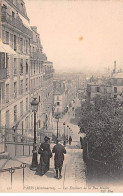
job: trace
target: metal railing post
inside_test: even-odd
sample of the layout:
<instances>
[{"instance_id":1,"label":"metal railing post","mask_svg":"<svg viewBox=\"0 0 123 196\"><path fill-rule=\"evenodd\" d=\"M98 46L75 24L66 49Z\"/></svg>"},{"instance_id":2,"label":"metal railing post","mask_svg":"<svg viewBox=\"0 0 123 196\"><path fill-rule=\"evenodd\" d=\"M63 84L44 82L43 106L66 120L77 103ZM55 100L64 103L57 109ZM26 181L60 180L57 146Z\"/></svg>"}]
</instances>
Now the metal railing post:
<instances>
[{"instance_id":1,"label":"metal railing post","mask_svg":"<svg viewBox=\"0 0 123 196\"><path fill-rule=\"evenodd\" d=\"M24 170L26 167L26 163L22 163L21 167L23 168L23 189L24 187L24 179L25 175Z\"/></svg>"},{"instance_id":2,"label":"metal railing post","mask_svg":"<svg viewBox=\"0 0 123 196\"><path fill-rule=\"evenodd\" d=\"M9 172L11 175L11 188L12 186L12 177L14 176L12 176L15 171L16 170L11 167L9 170Z\"/></svg>"}]
</instances>

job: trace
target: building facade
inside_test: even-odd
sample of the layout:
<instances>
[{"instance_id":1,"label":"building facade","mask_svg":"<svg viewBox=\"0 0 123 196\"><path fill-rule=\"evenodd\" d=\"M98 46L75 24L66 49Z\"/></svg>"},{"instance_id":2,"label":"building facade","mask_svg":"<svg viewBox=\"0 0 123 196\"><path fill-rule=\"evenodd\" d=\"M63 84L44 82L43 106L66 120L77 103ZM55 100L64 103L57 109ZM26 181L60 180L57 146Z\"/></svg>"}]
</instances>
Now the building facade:
<instances>
[{"instance_id":1,"label":"building facade","mask_svg":"<svg viewBox=\"0 0 123 196\"><path fill-rule=\"evenodd\" d=\"M0 93L1 91L0 100L0 127L5 128L3 127L10 128L15 131L18 127L18 134L20 134L25 127L27 122L26 122L29 117L29 108L30 110L29 103L29 85L30 55L30 40L32 33L29 23L29 19L26 12L25 5L23 1L9 1L5 0L7 1L2 1L1 8L1 50L0 48L1 62L0 69L5 72L3 73L0 79ZM8 137L11 141L13 139Z\"/></svg>"},{"instance_id":2,"label":"building facade","mask_svg":"<svg viewBox=\"0 0 123 196\"><path fill-rule=\"evenodd\" d=\"M112 97L123 101L123 72L121 71L118 72L113 74L111 78L112 92Z\"/></svg>"},{"instance_id":3,"label":"building facade","mask_svg":"<svg viewBox=\"0 0 123 196\"><path fill-rule=\"evenodd\" d=\"M33 27L30 26L30 22L26 12L25 4L23 0L1 0L0 9L1 18L0 25L0 90L0 128L1 128L0 132L1 139L3 134L6 130L7 136L7 141L15 141L15 137L13 133L18 135L15 142L20 142L22 138L21 136L33 138L33 114L31 110L31 106L30 102L32 101L33 97L36 97L39 102L39 105L37 115L37 127L40 133L41 126L43 128L47 120L52 111L53 99L53 64L47 61L47 57L42 51L42 46L40 41L40 37L35 26ZM1 146L1 152L6 150ZM47 93L48 98L44 98ZM46 109L45 105L49 105L46 107L49 109ZM43 119L43 115L45 116L45 120ZM50 123L50 119L48 122Z\"/></svg>"}]
</instances>

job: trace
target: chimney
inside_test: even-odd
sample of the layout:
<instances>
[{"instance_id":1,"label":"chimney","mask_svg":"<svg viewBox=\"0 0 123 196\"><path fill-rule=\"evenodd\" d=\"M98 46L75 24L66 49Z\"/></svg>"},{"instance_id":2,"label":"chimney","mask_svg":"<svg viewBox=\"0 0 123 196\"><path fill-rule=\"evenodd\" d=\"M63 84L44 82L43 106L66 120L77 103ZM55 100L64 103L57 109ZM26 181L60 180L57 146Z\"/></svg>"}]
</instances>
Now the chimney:
<instances>
[{"instance_id":1,"label":"chimney","mask_svg":"<svg viewBox=\"0 0 123 196\"><path fill-rule=\"evenodd\" d=\"M114 73L116 73L116 61L114 61Z\"/></svg>"}]
</instances>

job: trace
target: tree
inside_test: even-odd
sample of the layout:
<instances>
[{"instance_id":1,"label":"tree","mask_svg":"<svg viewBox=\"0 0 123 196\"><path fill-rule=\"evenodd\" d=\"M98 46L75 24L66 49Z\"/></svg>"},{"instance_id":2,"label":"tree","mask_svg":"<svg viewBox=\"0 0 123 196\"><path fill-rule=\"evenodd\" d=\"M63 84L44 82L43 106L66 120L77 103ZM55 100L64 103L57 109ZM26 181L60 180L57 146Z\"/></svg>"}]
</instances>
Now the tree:
<instances>
[{"instance_id":1,"label":"tree","mask_svg":"<svg viewBox=\"0 0 123 196\"><path fill-rule=\"evenodd\" d=\"M88 142L88 151L89 157L90 157L97 160L111 164L111 163L116 166L120 167L122 166L123 148L123 144L122 140L123 140L122 134L123 130L123 108L119 107L119 103L118 103L112 99L108 99L105 97L101 97L99 96L94 99L94 104L87 102L86 103L82 105L81 112L80 116L81 116L78 126L80 127L81 132L82 132L86 133L86 137Z\"/></svg>"}]
</instances>

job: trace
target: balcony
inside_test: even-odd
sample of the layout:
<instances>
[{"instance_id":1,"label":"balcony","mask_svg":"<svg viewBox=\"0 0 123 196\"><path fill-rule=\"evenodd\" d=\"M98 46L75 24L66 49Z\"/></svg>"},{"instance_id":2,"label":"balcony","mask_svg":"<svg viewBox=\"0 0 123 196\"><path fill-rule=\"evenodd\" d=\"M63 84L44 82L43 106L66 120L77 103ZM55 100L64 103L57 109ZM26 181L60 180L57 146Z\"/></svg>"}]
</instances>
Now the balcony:
<instances>
[{"instance_id":1,"label":"balcony","mask_svg":"<svg viewBox=\"0 0 123 196\"><path fill-rule=\"evenodd\" d=\"M18 19L12 17L12 16L5 12L2 12L2 16L1 20L2 22L10 25L21 31L21 32L26 34L30 36L32 36L32 31L25 27L23 23L22 23L20 18L18 16Z\"/></svg>"},{"instance_id":2,"label":"balcony","mask_svg":"<svg viewBox=\"0 0 123 196\"><path fill-rule=\"evenodd\" d=\"M43 76L43 80L45 80L49 79L53 77L53 73L52 72L48 73L50 72L47 73L47 71Z\"/></svg>"},{"instance_id":3,"label":"balcony","mask_svg":"<svg viewBox=\"0 0 123 196\"><path fill-rule=\"evenodd\" d=\"M45 61L47 59L45 54L42 53L38 51L36 52L31 53L31 58L34 59L39 59L43 61Z\"/></svg>"},{"instance_id":4,"label":"balcony","mask_svg":"<svg viewBox=\"0 0 123 196\"><path fill-rule=\"evenodd\" d=\"M5 79L7 79L7 69L6 68L2 68L1 70L0 68L0 80Z\"/></svg>"}]
</instances>

